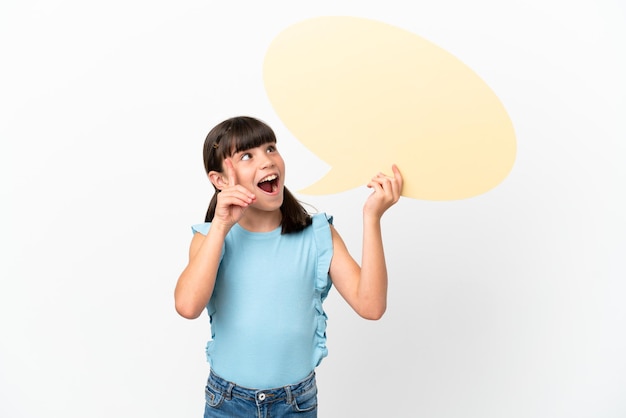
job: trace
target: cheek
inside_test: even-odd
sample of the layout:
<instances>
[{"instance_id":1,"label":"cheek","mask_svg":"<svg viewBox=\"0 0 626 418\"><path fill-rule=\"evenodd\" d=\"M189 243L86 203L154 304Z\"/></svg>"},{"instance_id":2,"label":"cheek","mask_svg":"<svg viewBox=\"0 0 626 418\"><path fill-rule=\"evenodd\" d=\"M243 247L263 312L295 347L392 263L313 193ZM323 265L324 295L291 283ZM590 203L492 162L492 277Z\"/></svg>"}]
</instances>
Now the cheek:
<instances>
[{"instance_id":1,"label":"cheek","mask_svg":"<svg viewBox=\"0 0 626 418\"><path fill-rule=\"evenodd\" d=\"M254 183L255 175L255 171L252 169L241 169L236 172L237 179L239 183L248 183L252 184Z\"/></svg>"}]
</instances>

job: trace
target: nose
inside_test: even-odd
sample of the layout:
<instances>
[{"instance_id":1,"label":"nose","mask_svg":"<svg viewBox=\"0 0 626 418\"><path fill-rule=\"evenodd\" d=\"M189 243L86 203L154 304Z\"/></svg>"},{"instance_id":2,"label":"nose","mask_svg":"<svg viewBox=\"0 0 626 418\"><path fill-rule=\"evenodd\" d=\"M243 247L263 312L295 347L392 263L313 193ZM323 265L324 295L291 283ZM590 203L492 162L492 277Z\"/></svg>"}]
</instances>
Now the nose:
<instances>
[{"instance_id":1,"label":"nose","mask_svg":"<svg viewBox=\"0 0 626 418\"><path fill-rule=\"evenodd\" d=\"M269 168L274 166L274 161L271 157L271 156L266 153L262 153L263 156L260 161L261 167L262 169Z\"/></svg>"}]
</instances>

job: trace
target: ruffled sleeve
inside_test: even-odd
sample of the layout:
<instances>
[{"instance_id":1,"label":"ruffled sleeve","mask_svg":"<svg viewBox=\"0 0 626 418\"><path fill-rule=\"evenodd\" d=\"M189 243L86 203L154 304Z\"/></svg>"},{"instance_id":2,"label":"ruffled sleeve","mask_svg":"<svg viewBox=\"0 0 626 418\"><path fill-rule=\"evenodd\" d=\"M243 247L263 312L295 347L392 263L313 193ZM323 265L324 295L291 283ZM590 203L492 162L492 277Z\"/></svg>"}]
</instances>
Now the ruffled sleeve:
<instances>
[{"instance_id":1,"label":"ruffled sleeve","mask_svg":"<svg viewBox=\"0 0 626 418\"><path fill-rule=\"evenodd\" d=\"M312 226L316 244L317 252L316 277L315 286L317 290L321 292L322 301L325 299L332 285L329 274L330 265L333 254L333 248L332 237L330 229L330 225L333 221L333 216L328 216L324 213L320 213L313 216Z\"/></svg>"},{"instance_id":2,"label":"ruffled sleeve","mask_svg":"<svg viewBox=\"0 0 626 418\"><path fill-rule=\"evenodd\" d=\"M315 286L317 296L314 302L317 316L316 342L314 364L319 365L322 359L327 356L328 352L326 345L326 326L327 316L323 309L323 302L327 296L331 288L332 284L329 274L329 269L333 254L333 247L330 226L333 220L333 216L328 216L324 213L320 213L313 216L312 227L316 245L317 252Z\"/></svg>"},{"instance_id":3,"label":"ruffled sleeve","mask_svg":"<svg viewBox=\"0 0 626 418\"><path fill-rule=\"evenodd\" d=\"M198 232L203 235L207 235L209 229L211 224L207 222L204 223L199 224L191 225L192 233L196 234L194 233Z\"/></svg>"}]
</instances>

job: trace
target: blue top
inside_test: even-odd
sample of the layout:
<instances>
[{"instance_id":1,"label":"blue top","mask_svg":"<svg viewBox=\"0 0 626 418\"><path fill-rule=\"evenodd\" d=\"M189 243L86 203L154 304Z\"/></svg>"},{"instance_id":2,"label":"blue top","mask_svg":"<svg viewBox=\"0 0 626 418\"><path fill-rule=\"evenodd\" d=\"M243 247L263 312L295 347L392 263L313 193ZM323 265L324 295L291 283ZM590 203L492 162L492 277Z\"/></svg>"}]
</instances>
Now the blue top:
<instances>
[{"instance_id":1,"label":"blue top","mask_svg":"<svg viewBox=\"0 0 626 418\"><path fill-rule=\"evenodd\" d=\"M213 294L206 308L211 320L211 338L206 347L207 359L215 373L227 380L248 388L264 389L280 387L298 382L308 376L327 354L325 329L327 317L321 305L330 290L331 282L328 274L333 251L330 227L333 218L321 213L313 216L312 225L301 231L282 235L280 227L270 232L249 232L236 223L226 236ZM206 235L211 223L193 225L192 230Z\"/></svg>"}]
</instances>

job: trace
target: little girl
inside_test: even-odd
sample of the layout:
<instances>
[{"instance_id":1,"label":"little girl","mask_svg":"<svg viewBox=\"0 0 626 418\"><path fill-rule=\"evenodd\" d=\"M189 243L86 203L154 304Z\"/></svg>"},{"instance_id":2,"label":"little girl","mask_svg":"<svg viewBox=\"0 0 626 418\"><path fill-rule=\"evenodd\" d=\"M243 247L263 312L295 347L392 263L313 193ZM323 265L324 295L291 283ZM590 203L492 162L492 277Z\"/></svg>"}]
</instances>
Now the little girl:
<instances>
[{"instance_id":1,"label":"little girl","mask_svg":"<svg viewBox=\"0 0 626 418\"><path fill-rule=\"evenodd\" d=\"M373 190L363 206L363 235L362 266L358 265L349 253L341 237L332 225L332 218L320 213L311 216L285 187L285 164L277 149L275 134L265 123L250 117L233 117L215 126L206 137L203 154L206 172L215 189L204 223L192 226L193 236L190 246L188 263L178 279L175 291L176 311L185 318L194 319L206 308L210 318L212 337L205 349L211 368L205 391L206 398L205 417L317 417L317 392L314 369L326 355L326 318L322 305L332 284L352 308L363 318L379 319L386 309L387 274L382 242L380 220L384 212L399 200L402 188L402 176L394 164L392 178L379 173L366 185Z\"/></svg>"}]
</instances>

